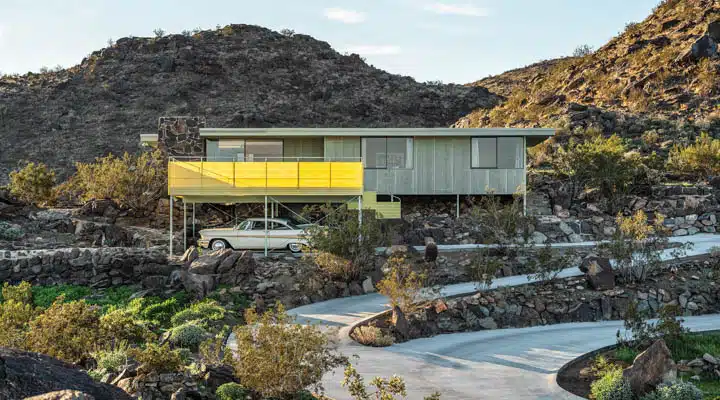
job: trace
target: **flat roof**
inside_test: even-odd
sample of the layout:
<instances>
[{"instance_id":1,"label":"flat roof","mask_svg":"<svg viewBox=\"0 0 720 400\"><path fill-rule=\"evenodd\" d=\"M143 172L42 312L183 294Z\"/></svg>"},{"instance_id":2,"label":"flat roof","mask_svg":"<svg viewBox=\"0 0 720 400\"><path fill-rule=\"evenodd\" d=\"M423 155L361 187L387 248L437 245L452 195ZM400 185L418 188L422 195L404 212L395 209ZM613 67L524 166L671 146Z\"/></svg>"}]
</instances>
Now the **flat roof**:
<instances>
[{"instance_id":1,"label":"flat roof","mask_svg":"<svg viewBox=\"0 0 720 400\"><path fill-rule=\"evenodd\" d=\"M556 129L552 128L200 128L200 137L255 137L259 136L276 137L308 137L317 136L321 137L332 136L361 136L365 137L404 136L426 137L439 136L507 136L550 137L555 134Z\"/></svg>"}]
</instances>

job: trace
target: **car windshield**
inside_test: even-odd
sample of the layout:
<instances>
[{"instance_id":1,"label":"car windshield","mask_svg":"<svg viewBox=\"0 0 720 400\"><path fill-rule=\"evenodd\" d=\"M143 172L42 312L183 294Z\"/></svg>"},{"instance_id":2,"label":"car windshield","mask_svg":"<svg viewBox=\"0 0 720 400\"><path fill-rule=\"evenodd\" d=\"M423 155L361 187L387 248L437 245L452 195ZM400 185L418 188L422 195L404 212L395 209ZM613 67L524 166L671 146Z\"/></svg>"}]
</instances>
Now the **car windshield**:
<instances>
[{"instance_id":1,"label":"car windshield","mask_svg":"<svg viewBox=\"0 0 720 400\"><path fill-rule=\"evenodd\" d=\"M251 221L247 220L242 222L235 227L236 230L246 230L250 222Z\"/></svg>"},{"instance_id":2,"label":"car windshield","mask_svg":"<svg viewBox=\"0 0 720 400\"><path fill-rule=\"evenodd\" d=\"M298 227L296 226L307 224L310 222L306 221L302 221L294 217L287 217L287 219L289 222L289 224Z\"/></svg>"}]
</instances>

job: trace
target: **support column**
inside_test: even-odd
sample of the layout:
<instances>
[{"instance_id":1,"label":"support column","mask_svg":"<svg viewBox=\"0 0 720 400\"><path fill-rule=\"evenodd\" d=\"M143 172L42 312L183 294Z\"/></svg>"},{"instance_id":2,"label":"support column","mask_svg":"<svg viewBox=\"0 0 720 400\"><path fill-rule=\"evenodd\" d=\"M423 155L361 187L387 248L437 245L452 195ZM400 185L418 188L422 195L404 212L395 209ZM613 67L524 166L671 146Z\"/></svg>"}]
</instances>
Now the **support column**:
<instances>
[{"instance_id":1,"label":"support column","mask_svg":"<svg viewBox=\"0 0 720 400\"><path fill-rule=\"evenodd\" d=\"M268 197L269 196L265 195L264 202L264 254L267 258L268 254Z\"/></svg>"},{"instance_id":2,"label":"support column","mask_svg":"<svg viewBox=\"0 0 720 400\"><path fill-rule=\"evenodd\" d=\"M359 236L358 238L359 242L362 242L362 234L361 232L363 216L362 195L358 197L358 221L359 225L358 228L359 232Z\"/></svg>"},{"instance_id":3,"label":"support column","mask_svg":"<svg viewBox=\"0 0 720 400\"><path fill-rule=\"evenodd\" d=\"M460 217L460 196L458 193L456 196L456 219L459 219Z\"/></svg>"},{"instance_id":4,"label":"support column","mask_svg":"<svg viewBox=\"0 0 720 400\"><path fill-rule=\"evenodd\" d=\"M196 217L195 210L195 203L192 203L192 236L194 243L195 241L196 234L195 229L196 222L195 224Z\"/></svg>"},{"instance_id":5,"label":"support column","mask_svg":"<svg viewBox=\"0 0 720 400\"><path fill-rule=\"evenodd\" d=\"M187 248L187 204L185 200L183 198L183 248L183 252L188 249Z\"/></svg>"},{"instance_id":6,"label":"support column","mask_svg":"<svg viewBox=\"0 0 720 400\"><path fill-rule=\"evenodd\" d=\"M171 256L173 253L173 216L174 200L172 196L170 198L170 204L169 217L170 221L169 228L169 252Z\"/></svg>"},{"instance_id":7,"label":"support column","mask_svg":"<svg viewBox=\"0 0 720 400\"><path fill-rule=\"evenodd\" d=\"M527 214L527 138L523 135L523 215L526 216Z\"/></svg>"}]
</instances>

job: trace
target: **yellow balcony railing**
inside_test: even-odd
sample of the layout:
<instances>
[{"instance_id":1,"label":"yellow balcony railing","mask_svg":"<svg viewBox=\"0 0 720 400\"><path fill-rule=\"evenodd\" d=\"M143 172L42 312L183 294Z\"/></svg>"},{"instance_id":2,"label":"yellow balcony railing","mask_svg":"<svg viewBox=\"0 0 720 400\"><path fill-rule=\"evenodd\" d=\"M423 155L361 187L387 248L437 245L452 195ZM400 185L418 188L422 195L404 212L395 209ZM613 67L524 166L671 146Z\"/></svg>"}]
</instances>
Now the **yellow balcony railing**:
<instances>
[{"instance_id":1,"label":"yellow balcony railing","mask_svg":"<svg viewBox=\"0 0 720 400\"><path fill-rule=\"evenodd\" d=\"M363 190L363 167L361 161L336 161L249 162L221 161L189 161L170 159L168 167L168 190L170 195L179 196L235 196L268 194L279 195L360 195Z\"/></svg>"}]
</instances>

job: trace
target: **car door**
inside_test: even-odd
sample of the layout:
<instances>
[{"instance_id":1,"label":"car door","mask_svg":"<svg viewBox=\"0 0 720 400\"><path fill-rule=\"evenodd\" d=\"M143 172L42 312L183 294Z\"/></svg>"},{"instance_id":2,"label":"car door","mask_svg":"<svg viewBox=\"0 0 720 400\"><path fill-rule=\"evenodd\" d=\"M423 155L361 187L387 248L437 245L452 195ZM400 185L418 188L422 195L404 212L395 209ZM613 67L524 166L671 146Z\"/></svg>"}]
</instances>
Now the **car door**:
<instances>
[{"instance_id":1,"label":"car door","mask_svg":"<svg viewBox=\"0 0 720 400\"><path fill-rule=\"evenodd\" d=\"M248 230L252 225L252 221L246 220L237 225L229 236L228 240L234 249L247 249L247 244Z\"/></svg>"},{"instance_id":2,"label":"car door","mask_svg":"<svg viewBox=\"0 0 720 400\"><path fill-rule=\"evenodd\" d=\"M252 250L264 249L265 243L265 226L264 221L251 221L251 225L247 231L247 233L243 239L243 243L244 242L247 249L254 249Z\"/></svg>"},{"instance_id":3,"label":"car door","mask_svg":"<svg viewBox=\"0 0 720 400\"><path fill-rule=\"evenodd\" d=\"M269 233L270 240L271 244L269 247L277 249L284 248L292 241L294 236L292 228L286 224L281 221L272 221L272 229Z\"/></svg>"}]
</instances>

